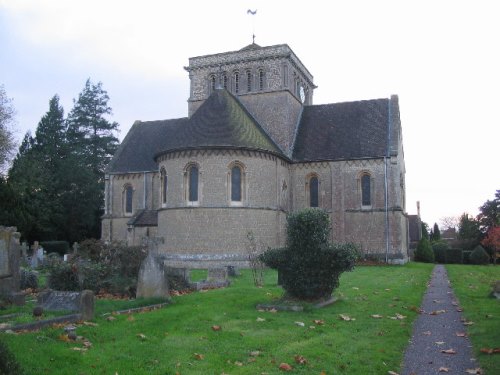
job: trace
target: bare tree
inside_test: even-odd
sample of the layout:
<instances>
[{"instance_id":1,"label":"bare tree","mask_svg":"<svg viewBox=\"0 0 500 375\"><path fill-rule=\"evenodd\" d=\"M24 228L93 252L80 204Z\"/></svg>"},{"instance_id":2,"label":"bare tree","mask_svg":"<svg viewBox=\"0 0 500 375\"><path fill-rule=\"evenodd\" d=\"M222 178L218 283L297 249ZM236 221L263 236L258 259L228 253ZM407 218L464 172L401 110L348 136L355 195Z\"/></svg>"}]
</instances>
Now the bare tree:
<instances>
[{"instance_id":1,"label":"bare tree","mask_svg":"<svg viewBox=\"0 0 500 375\"><path fill-rule=\"evenodd\" d=\"M441 226L444 230L454 228L455 230L458 226L460 221L459 217L453 216L448 216L440 218Z\"/></svg>"}]
</instances>

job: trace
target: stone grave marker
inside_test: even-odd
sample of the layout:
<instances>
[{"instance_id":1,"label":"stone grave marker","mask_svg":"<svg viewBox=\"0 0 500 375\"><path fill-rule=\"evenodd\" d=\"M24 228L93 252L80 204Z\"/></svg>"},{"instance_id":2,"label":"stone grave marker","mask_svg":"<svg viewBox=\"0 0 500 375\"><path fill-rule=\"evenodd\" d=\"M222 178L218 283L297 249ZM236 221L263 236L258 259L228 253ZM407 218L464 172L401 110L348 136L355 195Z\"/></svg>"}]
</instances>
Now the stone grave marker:
<instances>
[{"instance_id":1,"label":"stone grave marker","mask_svg":"<svg viewBox=\"0 0 500 375\"><path fill-rule=\"evenodd\" d=\"M208 269L207 280L209 282L222 282L227 280L228 276L228 272L227 268L210 268Z\"/></svg>"},{"instance_id":2,"label":"stone grave marker","mask_svg":"<svg viewBox=\"0 0 500 375\"><path fill-rule=\"evenodd\" d=\"M138 277L138 283L136 296L137 298L160 297L164 298L169 296L169 292L167 274L163 263L158 256L158 244L164 239L160 238L151 238L153 237L147 239L148 254L141 264Z\"/></svg>"},{"instance_id":3,"label":"stone grave marker","mask_svg":"<svg viewBox=\"0 0 500 375\"><path fill-rule=\"evenodd\" d=\"M37 300L37 305L42 307L44 310L57 311L64 311L79 312L82 316L82 320L89 320L93 319L94 313L94 293L88 289L81 292L47 290L39 294Z\"/></svg>"},{"instance_id":4,"label":"stone grave marker","mask_svg":"<svg viewBox=\"0 0 500 375\"><path fill-rule=\"evenodd\" d=\"M20 290L20 245L19 243L20 235L15 227L6 227L0 226L0 296L17 305L24 305L24 294Z\"/></svg>"}]
</instances>

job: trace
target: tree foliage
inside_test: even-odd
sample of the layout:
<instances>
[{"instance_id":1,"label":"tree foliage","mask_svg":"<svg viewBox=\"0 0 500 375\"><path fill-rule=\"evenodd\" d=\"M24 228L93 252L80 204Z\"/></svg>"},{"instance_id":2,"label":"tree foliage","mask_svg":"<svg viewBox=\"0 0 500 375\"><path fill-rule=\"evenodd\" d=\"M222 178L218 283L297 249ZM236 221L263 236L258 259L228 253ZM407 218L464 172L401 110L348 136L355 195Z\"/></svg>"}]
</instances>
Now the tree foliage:
<instances>
[{"instance_id":1,"label":"tree foliage","mask_svg":"<svg viewBox=\"0 0 500 375\"><path fill-rule=\"evenodd\" d=\"M304 300L313 300L329 297L334 289L338 287L341 273L352 270L358 255L356 246L352 244L333 244L329 242L330 223L328 214L324 211L317 209L305 209L290 215L287 219L287 240L286 247L268 250L260 256L260 260L271 268L278 269L281 274L282 284L287 296Z\"/></svg>"},{"instance_id":2,"label":"tree foliage","mask_svg":"<svg viewBox=\"0 0 500 375\"><path fill-rule=\"evenodd\" d=\"M15 148L15 143L12 131L12 127L15 117L15 110L11 99L8 97L3 85L0 85L0 173L4 171L7 164L10 160Z\"/></svg>"},{"instance_id":3,"label":"tree foliage","mask_svg":"<svg viewBox=\"0 0 500 375\"><path fill-rule=\"evenodd\" d=\"M459 223L458 234L459 239L466 240L477 239L481 234L478 221L473 218L466 213L463 213L460 217Z\"/></svg>"},{"instance_id":4,"label":"tree foliage","mask_svg":"<svg viewBox=\"0 0 500 375\"><path fill-rule=\"evenodd\" d=\"M417 248L415 252L415 261L423 262L428 263L433 263L435 259L434 258L434 253L428 238L424 237L422 237L417 246Z\"/></svg>"},{"instance_id":5,"label":"tree foliage","mask_svg":"<svg viewBox=\"0 0 500 375\"><path fill-rule=\"evenodd\" d=\"M433 228L430 233L429 238L431 242L439 241L441 239L441 235L440 230L436 222L434 224Z\"/></svg>"},{"instance_id":6,"label":"tree foliage","mask_svg":"<svg viewBox=\"0 0 500 375\"><path fill-rule=\"evenodd\" d=\"M1 189L0 195L13 193L20 204L19 208L9 211L9 225L17 226L24 238L31 242L35 240L64 240L72 242L91 237L100 238L100 217L102 213L104 190L104 167L116 149L118 141L113 134L119 124L108 122L104 116L112 113L107 103L109 98L101 83L95 85L88 79L86 84L68 118L64 119L64 111L56 95L49 100L49 108L38 124L34 137L27 133L14 160L8 176L8 184L11 190Z\"/></svg>"},{"instance_id":7,"label":"tree foliage","mask_svg":"<svg viewBox=\"0 0 500 375\"><path fill-rule=\"evenodd\" d=\"M480 212L477 217L478 222L482 233L485 234L489 231L490 228L500 225L500 190L496 190L495 196L493 200L488 200L479 208Z\"/></svg>"}]
</instances>

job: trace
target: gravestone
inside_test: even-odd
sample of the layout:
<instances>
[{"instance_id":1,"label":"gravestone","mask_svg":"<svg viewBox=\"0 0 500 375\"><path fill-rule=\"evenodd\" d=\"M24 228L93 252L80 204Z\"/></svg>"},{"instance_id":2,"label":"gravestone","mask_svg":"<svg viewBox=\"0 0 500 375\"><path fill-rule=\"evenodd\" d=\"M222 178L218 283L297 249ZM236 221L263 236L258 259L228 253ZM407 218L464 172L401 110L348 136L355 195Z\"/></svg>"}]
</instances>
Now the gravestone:
<instances>
[{"instance_id":1,"label":"gravestone","mask_svg":"<svg viewBox=\"0 0 500 375\"><path fill-rule=\"evenodd\" d=\"M220 282L227 281L228 276L228 272L227 268L210 268L208 269L207 280L209 282Z\"/></svg>"},{"instance_id":2,"label":"gravestone","mask_svg":"<svg viewBox=\"0 0 500 375\"><path fill-rule=\"evenodd\" d=\"M89 320L93 319L94 313L94 293L88 289L81 292L61 291L47 290L39 294L37 300L37 305L42 307L44 310L55 311L64 311L79 312L82 316L82 320Z\"/></svg>"},{"instance_id":3,"label":"gravestone","mask_svg":"<svg viewBox=\"0 0 500 375\"><path fill-rule=\"evenodd\" d=\"M169 292L167 274L163 262L160 258L158 252L158 243L162 242L163 238L156 238L148 237L147 242L148 254L141 264L138 277L138 283L136 296L137 298L160 297L164 298L169 296Z\"/></svg>"},{"instance_id":4,"label":"gravestone","mask_svg":"<svg viewBox=\"0 0 500 375\"><path fill-rule=\"evenodd\" d=\"M24 294L20 292L20 244L19 242L20 236L15 227L6 227L0 226L0 296L17 305L24 305Z\"/></svg>"}]
</instances>

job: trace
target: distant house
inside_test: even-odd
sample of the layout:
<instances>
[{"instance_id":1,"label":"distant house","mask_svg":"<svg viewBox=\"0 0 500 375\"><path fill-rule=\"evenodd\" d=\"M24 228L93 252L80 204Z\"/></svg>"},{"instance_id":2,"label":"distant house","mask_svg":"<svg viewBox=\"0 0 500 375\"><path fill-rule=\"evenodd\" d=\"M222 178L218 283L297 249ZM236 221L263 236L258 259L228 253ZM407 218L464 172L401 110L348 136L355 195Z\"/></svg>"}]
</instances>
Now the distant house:
<instances>
[{"instance_id":1,"label":"distant house","mask_svg":"<svg viewBox=\"0 0 500 375\"><path fill-rule=\"evenodd\" d=\"M105 213L102 219L102 239L107 240L125 240L130 244L139 243L143 237L154 236L164 239L158 248L166 257L195 261L225 261L237 265L247 265L248 237L249 232L261 248L284 246L286 237L285 228L287 214L306 207L325 209L330 215L332 224L331 239L335 241L351 241L357 243L364 254L398 263L407 261L409 244L408 219L405 204L405 167L398 97L319 105L313 105L314 78L287 44L261 47L252 44L240 50L191 58L186 68L190 81L190 96L188 100L188 117L154 121L138 121L133 125L107 169Z\"/></svg>"}]
</instances>

